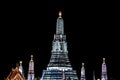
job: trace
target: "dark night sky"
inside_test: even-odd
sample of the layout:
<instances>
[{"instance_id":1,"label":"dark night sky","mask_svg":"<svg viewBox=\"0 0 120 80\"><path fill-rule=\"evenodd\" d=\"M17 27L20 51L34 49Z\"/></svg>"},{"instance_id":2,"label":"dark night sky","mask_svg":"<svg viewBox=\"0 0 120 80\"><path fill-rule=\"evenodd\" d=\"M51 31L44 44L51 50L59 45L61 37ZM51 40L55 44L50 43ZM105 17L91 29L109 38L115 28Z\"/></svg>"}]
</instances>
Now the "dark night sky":
<instances>
[{"instance_id":1,"label":"dark night sky","mask_svg":"<svg viewBox=\"0 0 120 80\"><path fill-rule=\"evenodd\" d=\"M28 64L30 59L30 55L32 54L34 55L35 69L35 75L36 77L41 76L42 70L45 69L49 61L51 53L52 44L53 36L55 32L56 26L56 20L58 16L58 11L62 11L64 13L63 14L65 33L67 37L69 56L69 58L73 67L73 69L77 70L79 76L80 78L81 63L83 62L85 63L86 73L88 80L92 79L92 73L94 69L97 76L95 77L100 78L101 66L102 62L102 58L105 57L108 68L108 76L110 80L117 80L118 75L120 70L118 68L120 67L118 62L119 60L119 56L118 56L120 52L119 49L119 33L117 17L118 11L117 9L118 5L113 2L104 2L100 1L94 2L90 2L84 1L76 2L68 1L70 2L65 2L61 0L51 1L52 2L45 0L42 2L31 2L33 1L25 2L3 2L1 13L2 13L1 29L1 40L0 47L1 45L0 52L1 53L0 60L1 65L0 68L0 80L3 80L4 77L7 77L13 66L15 68L17 61L18 63L21 59L23 62L23 67L25 71L25 76L27 76Z\"/></svg>"}]
</instances>

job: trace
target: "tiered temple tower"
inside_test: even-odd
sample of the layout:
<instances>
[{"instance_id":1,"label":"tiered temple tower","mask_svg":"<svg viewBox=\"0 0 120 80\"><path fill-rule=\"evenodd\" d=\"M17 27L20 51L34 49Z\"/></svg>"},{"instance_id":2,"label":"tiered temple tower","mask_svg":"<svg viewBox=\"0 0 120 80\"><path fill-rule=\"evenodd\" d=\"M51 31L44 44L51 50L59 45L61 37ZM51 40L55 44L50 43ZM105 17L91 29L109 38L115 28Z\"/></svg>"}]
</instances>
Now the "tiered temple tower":
<instances>
[{"instance_id":1,"label":"tiered temple tower","mask_svg":"<svg viewBox=\"0 0 120 80\"><path fill-rule=\"evenodd\" d=\"M49 63L47 67L47 70L43 70L43 74L42 75L41 80L61 80L65 79L63 77L63 72L64 70L64 75L67 80L69 79L70 80L78 80L77 74L75 70L72 69L70 62L68 58L68 52L67 48L66 35L64 33L64 22L62 17L62 13L60 11L59 13L59 17L57 18L56 29L56 34L54 35L54 39L52 43L51 58Z\"/></svg>"},{"instance_id":2,"label":"tiered temple tower","mask_svg":"<svg viewBox=\"0 0 120 80\"><path fill-rule=\"evenodd\" d=\"M85 72L84 63L82 63L81 74L81 79L79 80L86 80Z\"/></svg>"},{"instance_id":3,"label":"tiered temple tower","mask_svg":"<svg viewBox=\"0 0 120 80\"><path fill-rule=\"evenodd\" d=\"M108 80L107 73L107 67L105 62L105 58L103 58L102 69L101 80Z\"/></svg>"},{"instance_id":4,"label":"tiered temple tower","mask_svg":"<svg viewBox=\"0 0 120 80\"><path fill-rule=\"evenodd\" d=\"M31 55L31 59L29 63L29 67L27 80L34 80L35 79L34 74L34 66L33 55Z\"/></svg>"}]
</instances>

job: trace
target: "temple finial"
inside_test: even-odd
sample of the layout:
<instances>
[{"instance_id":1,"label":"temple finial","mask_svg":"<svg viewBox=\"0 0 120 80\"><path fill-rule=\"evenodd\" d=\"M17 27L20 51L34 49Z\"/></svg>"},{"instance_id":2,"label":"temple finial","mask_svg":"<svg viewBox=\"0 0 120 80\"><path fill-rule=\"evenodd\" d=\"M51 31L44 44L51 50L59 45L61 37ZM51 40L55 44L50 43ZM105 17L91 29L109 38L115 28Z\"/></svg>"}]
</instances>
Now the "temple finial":
<instances>
[{"instance_id":1,"label":"temple finial","mask_svg":"<svg viewBox=\"0 0 120 80\"><path fill-rule=\"evenodd\" d=\"M103 58L103 62L105 65L105 58Z\"/></svg>"},{"instance_id":2,"label":"temple finial","mask_svg":"<svg viewBox=\"0 0 120 80\"><path fill-rule=\"evenodd\" d=\"M82 66L84 66L84 63L82 63Z\"/></svg>"},{"instance_id":3,"label":"temple finial","mask_svg":"<svg viewBox=\"0 0 120 80\"><path fill-rule=\"evenodd\" d=\"M21 64L19 65L22 65L22 61L18 62Z\"/></svg>"},{"instance_id":4,"label":"temple finial","mask_svg":"<svg viewBox=\"0 0 120 80\"><path fill-rule=\"evenodd\" d=\"M61 18L62 14L61 10L60 12L59 10L59 18Z\"/></svg>"},{"instance_id":5,"label":"temple finial","mask_svg":"<svg viewBox=\"0 0 120 80\"><path fill-rule=\"evenodd\" d=\"M31 55L31 61L33 61L33 55Z\"/></svg>"}]
</instances>

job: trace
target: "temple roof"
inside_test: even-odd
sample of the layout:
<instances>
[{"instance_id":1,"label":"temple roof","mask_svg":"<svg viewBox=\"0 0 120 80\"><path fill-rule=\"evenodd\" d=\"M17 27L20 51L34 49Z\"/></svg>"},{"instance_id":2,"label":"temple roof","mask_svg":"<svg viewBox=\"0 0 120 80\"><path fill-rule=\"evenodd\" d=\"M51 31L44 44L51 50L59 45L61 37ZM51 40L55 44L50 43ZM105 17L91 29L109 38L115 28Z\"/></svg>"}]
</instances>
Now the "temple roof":
<instances>
[{"instance_id":1,"label":"temple roof","mask_svg":"<svg viewBox=\"0 0 120 80\"><path fill-rule=\"evenodd\" d=\"M14 68L16 69L12 69L12 70L8 76L6 80L13 80L17 78L21 79L19 80L24 80L26 79L22 76L21 72L20 72L18 67Z\"/></svg>"}]
</instances>

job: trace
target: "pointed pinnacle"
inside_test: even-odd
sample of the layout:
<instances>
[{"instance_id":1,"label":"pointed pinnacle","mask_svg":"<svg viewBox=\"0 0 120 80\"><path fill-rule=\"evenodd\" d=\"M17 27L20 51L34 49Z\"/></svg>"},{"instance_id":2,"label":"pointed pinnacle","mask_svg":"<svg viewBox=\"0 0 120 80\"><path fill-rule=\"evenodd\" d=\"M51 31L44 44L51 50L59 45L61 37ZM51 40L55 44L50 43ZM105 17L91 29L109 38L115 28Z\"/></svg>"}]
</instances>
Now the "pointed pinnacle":
<instances>
[{"instance_id":1,"label":"pointed pinnacle","mask_svg":"<svg viewBox=\"0 0 120 80\"><path fill-rule=\"evenodd\" d=\"M61 18L62 14L61 10L60 12L59 10L59 18Z\"/></svg>"}]
</instances>

